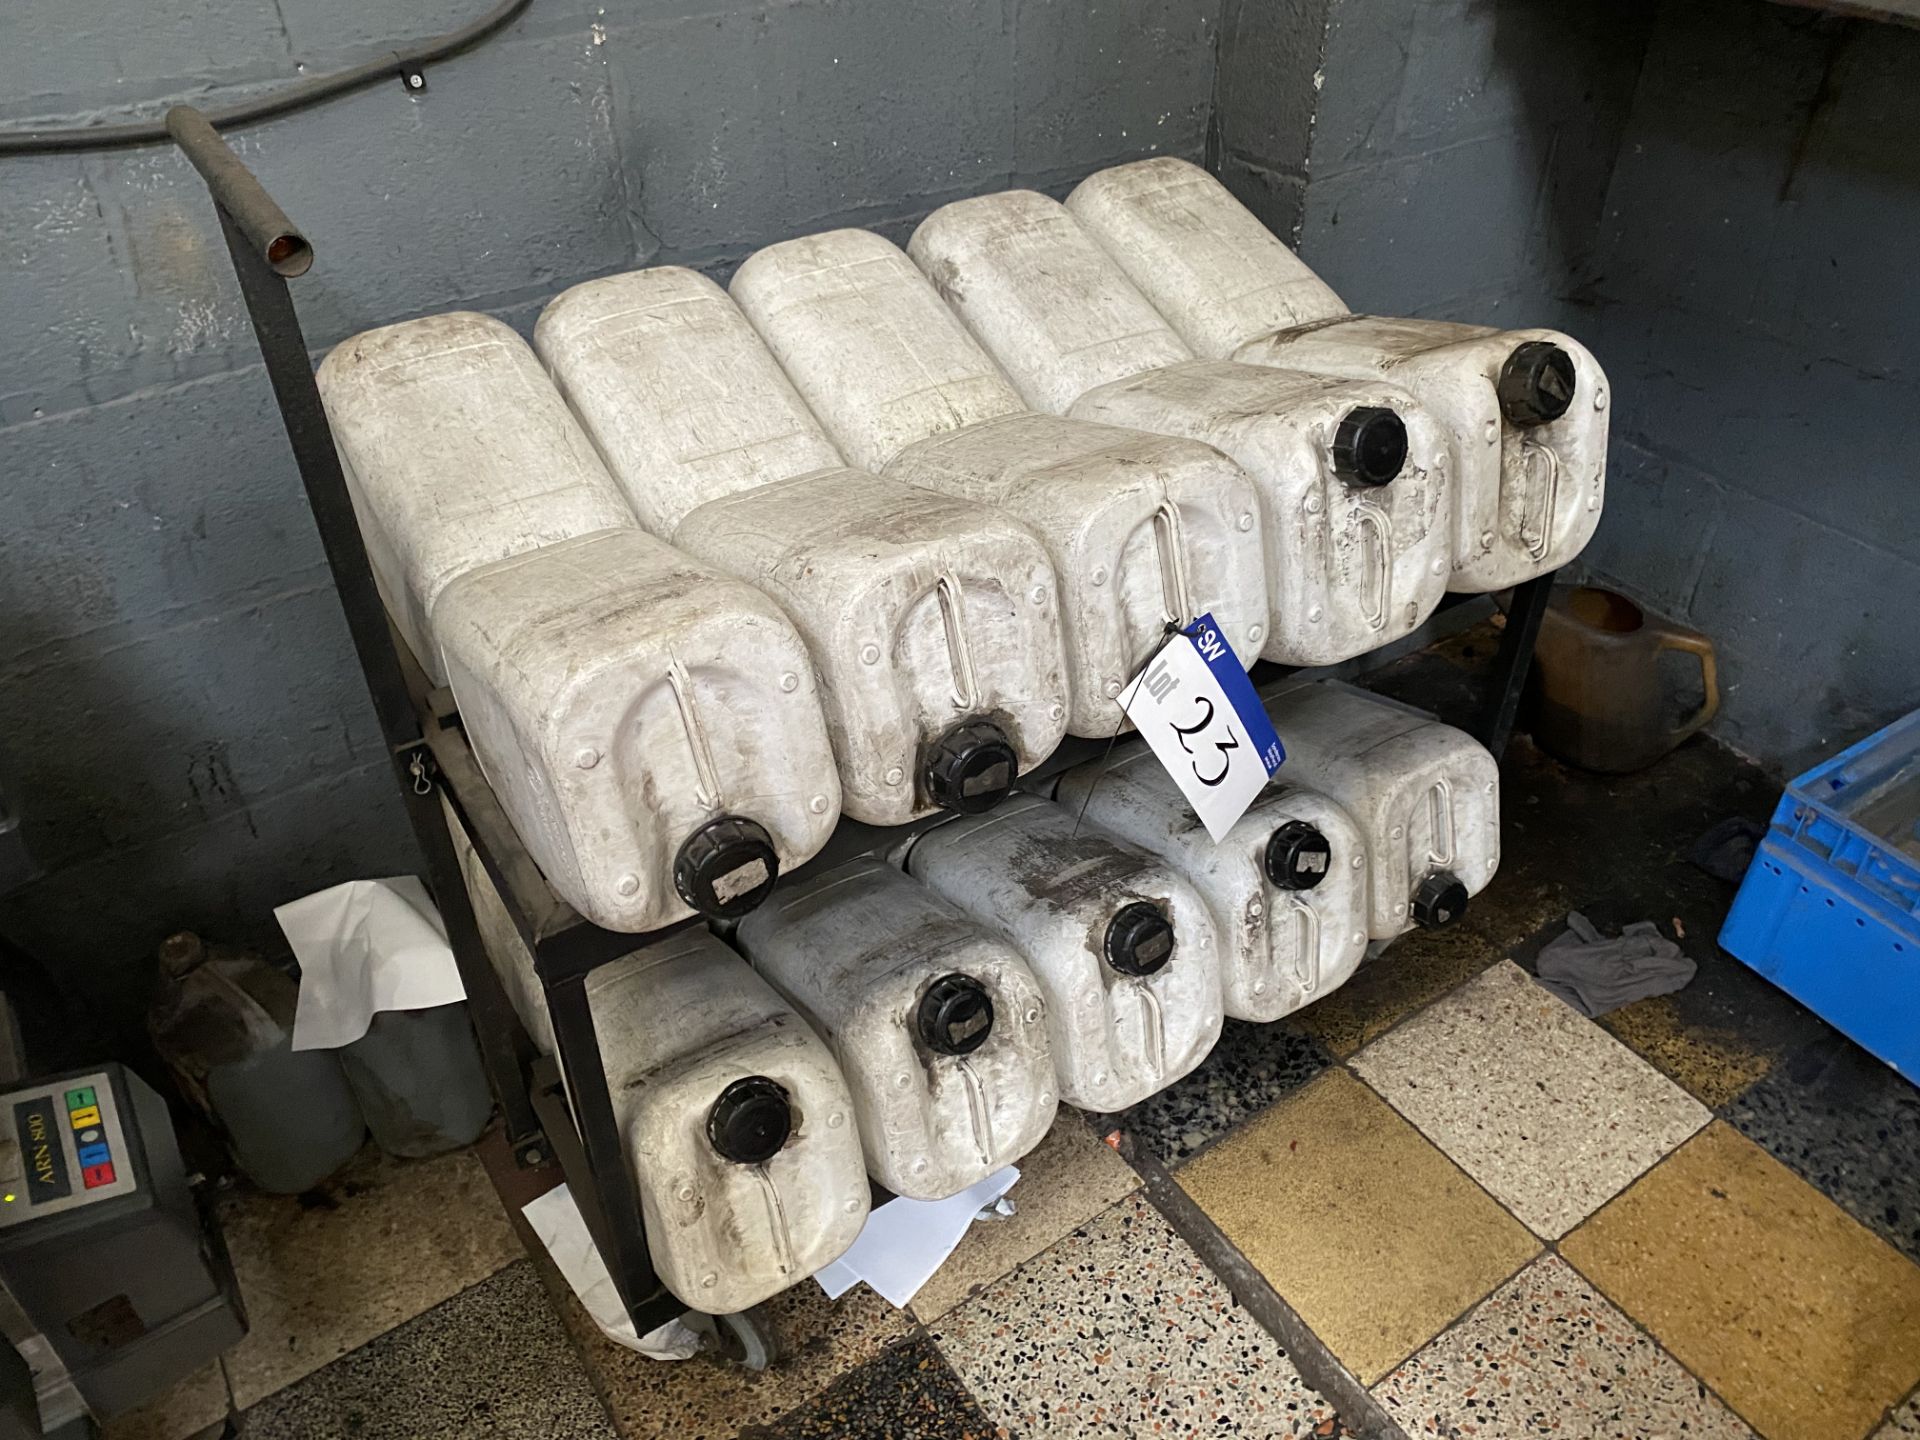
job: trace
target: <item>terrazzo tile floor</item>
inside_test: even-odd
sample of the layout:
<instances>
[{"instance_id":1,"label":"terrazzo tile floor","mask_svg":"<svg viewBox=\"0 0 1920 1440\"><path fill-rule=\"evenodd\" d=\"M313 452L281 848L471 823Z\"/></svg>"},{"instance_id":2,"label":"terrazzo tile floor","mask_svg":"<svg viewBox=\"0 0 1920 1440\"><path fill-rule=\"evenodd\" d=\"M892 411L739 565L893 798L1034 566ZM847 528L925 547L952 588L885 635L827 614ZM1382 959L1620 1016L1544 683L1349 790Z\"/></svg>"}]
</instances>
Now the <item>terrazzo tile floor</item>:
<instances>
[{"instance_id":1,"label":"terrazzo tile floor","mask_svg":"<svg viewBox=\"0 0 1920 1440\"><path fill-rule=\"evenodd\" d=\"M234 1408L242 1437L676 1437L974 1437L1296 1435L1673 1440L1920 1440L1920 1094L1714 945L1733 888L1687 863L1694 839L1725 816L1766 817L1778 787L1725 751L1696 739L1641 776L1597 777L1563 769L1520 737L1503 761L1503 872L1452 931L1406 936L1336 993L1275 1026L1232 1024L1195 1074L1122 1115L1063 1117L1023 1167L1015 1220L976 1225L947 1268L902 1312L860 1287L835 1303L805 1282L765 1307L784 1358L758 1375L711 1358L659 1365L604 1340L540 1255L525 1262L470 1156L412 1165L369 1158L305 1203L233 1195L224 1206L257 1332L224 1363L107 1430L108 1440L187 1440ZM1606 928L1651 917L1700 967L1687 989L1588 1022L1533 985L1527 969L1571 908ZM1492 637L1476 631L1367 677L1378 688L1468 724Z\"/></svg>"},{"instance_id":2,"label":"terrazzo tile floor","mask_svg":"<svg viewBox=\"0 0 1920 1440\"><path fill-rule=\"evenodd\" d=\"M1752 1440L1749 1428L1559 1257L1545 1254L1378 1385L1376 1393L1393 1419L1411 1435L1580 1435L1635 1440L1658 1436L1697 1437L1701 1440Z\"/></svg>"},{"instance_id":3,"label":"terrazzo tile floor","mask_svg":"<svg viewBox=\"0 0 1920 1440\"><path fill-rule=\"evenodd\" d=\"M1036 1437L1100 1435L1307 1435L1334 1420L1334 1410L1305 1383L1274 1339L1239 1307L1205 1263L1146 1201L1133 1198L1116 1206L938 1323L930 1336L993 1420L1011 1433Z\"/></svg>"},{"instance_id":4,"label":"terrazzo tile floor","mask_svg":"<svg viewBox=\"0 0 1920 1440\"><path fill-rule=\"evenodd\" d=\"M1503 960L1361 1052L1352 1060L1352 1070L1543 1239L1557 1239L1708 1121L1706 1108L1597 1026L1549 993L1517 965Z\"/></svg>"}]
</instances>

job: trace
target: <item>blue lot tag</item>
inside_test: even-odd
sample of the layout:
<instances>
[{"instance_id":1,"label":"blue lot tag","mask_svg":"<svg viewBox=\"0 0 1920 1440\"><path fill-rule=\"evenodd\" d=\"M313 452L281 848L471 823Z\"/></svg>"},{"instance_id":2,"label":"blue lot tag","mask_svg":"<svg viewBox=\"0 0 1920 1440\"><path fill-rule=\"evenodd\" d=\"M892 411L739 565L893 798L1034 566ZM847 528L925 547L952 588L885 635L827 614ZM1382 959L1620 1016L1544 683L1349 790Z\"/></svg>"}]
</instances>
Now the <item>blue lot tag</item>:
<instances>
[{"instance_id":1,"label":"blue lot tag","mask_svg":"<svg viewBox=\"0 0 1920 1440\"><path fill-rule=\"evenodd\" d=\"M1231 829L1286 758L1284 749L1254 690L1247 673L1209 613L1204 614L1160 649L1120 696L1121 707L1179 786L1217 844Z\"/></svg>"}]
</instances>

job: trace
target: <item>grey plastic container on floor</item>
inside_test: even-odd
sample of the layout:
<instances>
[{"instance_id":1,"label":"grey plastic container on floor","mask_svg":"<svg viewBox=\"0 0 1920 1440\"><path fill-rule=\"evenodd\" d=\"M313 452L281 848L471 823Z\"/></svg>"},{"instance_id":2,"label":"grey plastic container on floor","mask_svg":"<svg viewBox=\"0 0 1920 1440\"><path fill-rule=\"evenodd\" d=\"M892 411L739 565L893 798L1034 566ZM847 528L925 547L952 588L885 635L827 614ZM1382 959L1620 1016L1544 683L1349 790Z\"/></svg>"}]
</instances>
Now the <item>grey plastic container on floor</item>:
<instances>
[{"instance_id":1,"label":"grey plastic container on floor","mask_svg":"<svg viewBox=\"0 0 1920 1440\"><path fill-rule=\"evenodd\" d=\"M493 1102L464 1002L425 1009L376 1013L366 1035L339 1050L340 1065L376 1144L390 1156L419 1159L459 1148L475 1141L491 1117Z\"/></svg>"},{"instance_id":2,"label":"grey plastic container on floor","mask_svg":"<svg viewBox=\"0 0 1920 1440\"><path fill-rule=\"evenodd\" d=\"M182 933L161 946L161 982L149 1010L148 1029L156 1049L188 1099L210 1117L224 1133L238 1169L258 1188L273 1193L298 1193L318 1185L356 1153L366 1137L366 1125L334 1051L294 1051L290 1044L297 989L294 981L260 957L246 952L210 950L197 936Z\"/></svg>"}]
</instances>

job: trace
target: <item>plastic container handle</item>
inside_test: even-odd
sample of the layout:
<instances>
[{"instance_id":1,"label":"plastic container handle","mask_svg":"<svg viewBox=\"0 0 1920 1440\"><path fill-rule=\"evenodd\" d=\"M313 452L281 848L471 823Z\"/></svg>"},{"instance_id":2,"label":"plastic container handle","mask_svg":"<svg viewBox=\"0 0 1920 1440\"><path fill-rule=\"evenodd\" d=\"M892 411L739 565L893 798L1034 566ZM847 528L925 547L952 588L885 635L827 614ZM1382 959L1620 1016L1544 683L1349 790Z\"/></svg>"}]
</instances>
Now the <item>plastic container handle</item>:
<instances>
[{"instance_id":1,"label":"plastic container handle","mask_svg":"<svg viewBox=\"0 0 1920 1440\"><path fill-rule=\"evenodd\" d=\"M1717 681L1717 657L1712 643L1704 637L1685 633L1663 631L1658 634L1658 649L1679 651L1695 656L1700 663L1705 699L1698 711L1673 729L1672 736L1683 738L1696 732L1712 720L1719 708L1720 696Z\"/></svg>"}]
</instances>

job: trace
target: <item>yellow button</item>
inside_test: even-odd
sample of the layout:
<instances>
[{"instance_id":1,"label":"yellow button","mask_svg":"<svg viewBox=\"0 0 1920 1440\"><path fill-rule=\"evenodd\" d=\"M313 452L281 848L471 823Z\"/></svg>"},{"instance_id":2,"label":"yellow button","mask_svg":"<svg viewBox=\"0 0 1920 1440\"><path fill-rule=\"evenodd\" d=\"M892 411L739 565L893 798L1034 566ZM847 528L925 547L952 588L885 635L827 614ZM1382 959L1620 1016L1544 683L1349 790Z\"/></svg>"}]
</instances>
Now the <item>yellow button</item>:
<instances>
[{"instance_id":1,"label":"yellow button","mask_svg":"<svg viewBox=\"0 0 1920 1440\"><path fill-rule=\"evenodd\" d=\"M70 1111L69 1118L71 1127L76 1130L100 1123L100 1114L97 1106L90 1106Z\"/></svg>"}]
</instances>

